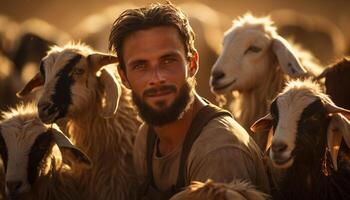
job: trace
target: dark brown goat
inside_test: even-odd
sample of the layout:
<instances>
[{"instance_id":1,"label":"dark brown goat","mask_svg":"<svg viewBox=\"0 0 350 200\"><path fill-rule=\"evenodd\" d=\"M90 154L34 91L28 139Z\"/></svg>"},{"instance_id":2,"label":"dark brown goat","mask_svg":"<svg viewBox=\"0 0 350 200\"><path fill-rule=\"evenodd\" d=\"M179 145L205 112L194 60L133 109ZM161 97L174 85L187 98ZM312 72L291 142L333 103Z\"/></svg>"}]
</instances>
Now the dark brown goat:
<instances>
[{"instance_id":1,"label":"dark brown goat","mask_svg":"<svg viewBox=\"0 0 350 200\"><path fill-rule=\"evenodd\" d=\"M326 92L331 98L335 104L341 107L348 109L350 109L350 59L345 57L343 59L324 70L324 71L317 79L325 78L325 82Z\"/></svg>"}]
</instances>

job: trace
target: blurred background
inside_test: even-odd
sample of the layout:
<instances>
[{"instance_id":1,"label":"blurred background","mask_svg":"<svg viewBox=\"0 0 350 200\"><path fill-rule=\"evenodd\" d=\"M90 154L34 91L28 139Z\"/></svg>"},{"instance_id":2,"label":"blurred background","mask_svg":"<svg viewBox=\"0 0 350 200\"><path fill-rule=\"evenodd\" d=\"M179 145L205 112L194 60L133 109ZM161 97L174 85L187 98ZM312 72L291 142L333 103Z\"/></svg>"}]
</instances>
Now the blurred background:
<instances>
[{"instance_id":1,"label":"blurred background","mask_svg":"<svg viewBox=\"0 0 350 200\"><path fill-rule=\"evenodd\" d=\"M50 45L55 44L62 45L70 40L83 41L99 51L107 51L107 45L110 28L114 20L123 10L141 6L156 1L144 1L134 0L128 1L106 0L77 0L73 1L65 0L0 0L0 96L7 95L6 102L0 102L0 106L10 104L13 100L10 94L12 90L17 91L24 83L28 81L38 69L38 64ZM210 70L220 52L222 35L232 24L232 20L248 12L258 16L270 15L278 28L279 34L299 44L312 53L319 61L321 65L326 66L350 52L350 28L349 24L350 14L350 0L312 0L306 1L300 0L288 1L274 0L216 1L212 0L190 1L172 0L174 4L181 7L187 14L196 34L196 40L195 44L200 54L200 70L198 76L199 93L213 101L214 97L209 90L208 83ZM17 78L8 78L10 75Z\"/></svg>"}]
</instances>

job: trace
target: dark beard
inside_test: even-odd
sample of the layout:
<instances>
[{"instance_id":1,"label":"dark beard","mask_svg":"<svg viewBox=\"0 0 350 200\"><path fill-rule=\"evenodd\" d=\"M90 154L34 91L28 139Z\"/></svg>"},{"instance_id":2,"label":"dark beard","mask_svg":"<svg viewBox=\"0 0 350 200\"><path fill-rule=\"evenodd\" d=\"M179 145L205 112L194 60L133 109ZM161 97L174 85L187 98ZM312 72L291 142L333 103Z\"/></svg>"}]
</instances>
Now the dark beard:
<instances>
[{"instance_id":1,"label":"dark beard","mask_svg":"<svg viewBox=\"0 0 350 200\"><path fill-rule=\"evenodd\" d=\"M191 84L187 81L180 89L179 94L174 101L169 107L159 111L151 107L145 102L139 96L132 92L133 101L138 109L140 117L149 125L154 126L161 126L175 121L181 118L186 111L188 110L194 99L194 97ZM164 87L163 90L174 90L171 86L167 87ZM157 106L162 107L162 102L159 102ZM176 92L176 87L175 89Z\"/></svg>"}]
</instances>

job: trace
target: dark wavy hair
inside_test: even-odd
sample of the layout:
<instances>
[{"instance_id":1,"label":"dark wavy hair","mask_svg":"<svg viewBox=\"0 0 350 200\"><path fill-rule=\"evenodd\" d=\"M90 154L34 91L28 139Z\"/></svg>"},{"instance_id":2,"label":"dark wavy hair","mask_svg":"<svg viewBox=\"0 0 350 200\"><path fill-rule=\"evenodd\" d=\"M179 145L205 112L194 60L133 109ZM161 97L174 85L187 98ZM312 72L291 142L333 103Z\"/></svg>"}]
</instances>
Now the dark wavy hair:
<instances>
[{"instance_id":1,"label":"dark wavy hair","mask_svg":"<svg viewBox=\"0 0 350 200\"><path fill-rule=\"evenodd\" d=\"M192 28L189 23L187 16L178 8L169 2L165 2L167 3L161 4L162 3L151 4L145 7L134 9L130 9L126 10L117 18L113 24L109 38L109 50L117 54L119 58L119 66L125 73L125 63L123 57L123 43L128 36L136 31L143 30L155 27L164 26L172 26L176 28L182 41L185 48L185 52L188 59L192 57L196 51L194 44L194 33Z\"/></svg>"}]
</instances>

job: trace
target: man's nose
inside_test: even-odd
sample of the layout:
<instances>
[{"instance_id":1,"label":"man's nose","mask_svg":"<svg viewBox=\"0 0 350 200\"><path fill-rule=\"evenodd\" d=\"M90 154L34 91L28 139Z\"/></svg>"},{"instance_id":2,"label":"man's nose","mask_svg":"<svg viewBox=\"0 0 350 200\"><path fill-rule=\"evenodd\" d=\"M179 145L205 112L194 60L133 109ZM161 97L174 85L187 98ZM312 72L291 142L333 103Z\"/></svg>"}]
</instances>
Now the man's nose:
<instances>
[{"instance_id":1,"label":"man's nose","mask_svg":"<svg viewBox=\"0 0 350 200\"><path fill-rule=\"evenodd\" d=\"M157 85L164 84L165 82L165 78L163 74L159 68L157 68L159 67L155 68L152 72L151 78L149 83L151 84L149 85Z\"/></svg>"}]
</instances>

